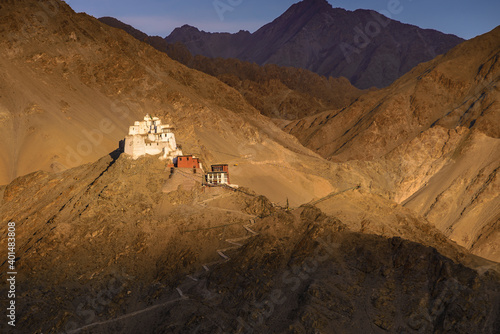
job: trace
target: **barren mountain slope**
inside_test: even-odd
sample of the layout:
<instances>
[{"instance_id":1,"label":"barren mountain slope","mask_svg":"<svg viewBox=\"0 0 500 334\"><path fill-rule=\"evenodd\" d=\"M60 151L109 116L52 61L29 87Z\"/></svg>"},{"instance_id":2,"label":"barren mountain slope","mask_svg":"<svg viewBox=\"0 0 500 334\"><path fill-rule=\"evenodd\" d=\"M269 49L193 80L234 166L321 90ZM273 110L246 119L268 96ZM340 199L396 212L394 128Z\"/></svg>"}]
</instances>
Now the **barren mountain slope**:
<instances>
[{"instance_id":1,"label":"barren mountain slope","mask_svg":"<svg viewBox=\"0 0 500 334\"><path fill-rule=\"evenodd\" d=\"M136 38L149 44L161 51L166 53L173 59L189 67L213 76L239 91L245 99L249 103L263 114L269 117L291 120L307 116L330 109L337 109L348 105L364 92L353 87L346 78L327 78L303 69L290 67L282 67L275 65L258 66L257 64L234 59L216 58L211 58L200 55L193 57L189 50L181 43L169 44L163 38L156 36L151 37L116 19L109 17L103 17L98 20L111 26L124 30Z\"/></svg>"},{"instance_id":2,"label":"barren mountain slope","mask_svg":"<svg viewBox=\"0 0 500 334\"><path fill-rule=\"evenodd\" d=\"M349 107L339 110L327 112L292 123L286 129L297 136L305 145L315 150L323 156L337 160L368 159L379 157L400 145L407 142L423 131L434 125L441 125L452 129L458 126L464 126L479 130L492 137L499 138L498 87L500 64L499 58L500 46L500 26L490 32L463 43L444 55L418 66L386 89L365 94Z\"/></svg>"},{"instance_id":3,"label":"barren mountain slope","mask_svg":"<svg viewBox=\"0 0 500 334\"><path fill-rule=\"evenodd\" d=\"M259 168L252 172L252 176L264 183L280 173L281 168L297 163L306 157L315 155L300 145L293 137L285 134L250 106L238 92L212 77L186 67L121 31L111 28L84 14L75 14L65 3L54 1L48 2L29 1L21 3L2 3L0 23L0 68L3 74L0 78L1 144L0 183L7 183L17 176L38 170L57 171L97 159L117 148L119 140L127 134L128 126L148 113L159 116L177 126L176 135L185 152L199 154L205 164L238 161L269 162L259 179ZM306 169L289 170L288 176L302 180L292 185L286 177L277 178L269 189L282 201L287 200L284 192L289 189L299 196L289 199L294 203L300 203L328 193L332 189L328 181L310 176ZM47 20L35 19L43 13ZM304 165L312 174L317 172Z\"/></svg>"},{"instance_id":4,"label":"barren mountain slope","mask_svg":"<svg viewBox=\"0 0 500 334\"><path fill-rule=\"evenodd\" d=\"M445 152L440 159L431 166L428 162L420 161L412 168L419 168L412 173L419 182L414 182L413 187L416 191L409 198L401 197L405 206L414 210L432 222L451 239L471 250L475 254L500 262L500 178L498 174L500 169L500 140L486 136L482 132L465 130L461 128L458 134L453 134L458 142L457 147L448 152L448 148L444 147ZM444 145L453 147L452 140L445 141ZM447 130L435 130L443 132Z\"/></svg>"},{"instance_id":5,"label":"barren mountain slope","mask_svg":"<svg viewBox=\"0 0 500 334\"><path fill-rule=\"evenodd\" d=\"M495 271L499 265L475 258L449 241L433 227L417 222L401 221L398 235L418 239L418 243L391 236L383 237L352 232L349 226L311 206L305 206L289 211L274 206L265 197L219 188L202 188L192 174L178 170L171 176L165 172L165 164L153 156L134 160L122 155L103 159L59 173L38 172L18 178L7 186L0 187L0 220L16 222L18 305L18 330L33 333L93 333L218 332L217 327L233 333L240 327L250 327L243 331L287 333L291 330L308 333L321 330L327 333L370 331L374 332L412 330L428 332L447 330L459 333L493 333L498 324L500 278ZM0 253L3 257L7 238L1 237ZM7 285L1 282L0 293L5 296ZM2 237L8 232L4 224L0 230Z\"/></svg>"},{"instance_id":6,"label":"barren mountain slope","mask_svg":"<svg viewBox=\"0 0 500 334\"><path fill-rule=\"evenodd\" d=\"M347 11L340 8L333 8L326 0L304 0L293 5L282 15L253 33L242 31L236 34L220 33L208 33L186 25L174 30L165 40L170 43L181 42L195 55L202 55L210 57L236 58L256 63L260 65L271 64L304 68L325 76L345 77L358 88L385 87L420 63L428 61L452 48L464 40L456 36L444 34L434 30L423 29L396 21L370 10ZM400 10L405 5L396 3L393 9Z\"/></svg>"},{"instance_id":7,"label":"barren mountain slope","mask_svg":"<svg viewBox=\"0 0 500 334\"><path fill-rule=\"evenodd\" d=\"M383 235L388 231L406 226L402 221L411 221L413 216L424 218L437 227L447 236L461 245L471 250L475 254L496 261L500 261L499 237L498 233L500 212L498 169L500 162L500 141L478 132L462 128L450 130L438 126L424 132L408 144L401 146L382 158L369 162L355 161L339 164L346 170L357 170L356 174L352 174L351 179L355 180L357 174L365 192L365 196L346 194L318 204L319 208L346 221L356 221L359 230L370 231ZM395 202L410 209L411 215L392 208ZM381 220L387 223L380 225ZM380 204L387 201L386 205Z\"/></svg>"},{"instance_id":8,"label":"barren mountain slope","mask_svg":"<svg viewBox=\"0 0 500 334\"><path fill-rule=\"evenodd\" d=\"M332 160L348 160L357 168L370 168L374 186L380 186L390 192L389 198L404 204L429 220L450 237L479 255L500 261L498 228L500 215L500 187L497 174L500 166L500 131L499 81L500 27L491 32L463 43L443 56L419 66L386 89L364 95L347 108L298 121L288 126L287 130L296 135L306 145Z\"/></svg>"}]
</instances>

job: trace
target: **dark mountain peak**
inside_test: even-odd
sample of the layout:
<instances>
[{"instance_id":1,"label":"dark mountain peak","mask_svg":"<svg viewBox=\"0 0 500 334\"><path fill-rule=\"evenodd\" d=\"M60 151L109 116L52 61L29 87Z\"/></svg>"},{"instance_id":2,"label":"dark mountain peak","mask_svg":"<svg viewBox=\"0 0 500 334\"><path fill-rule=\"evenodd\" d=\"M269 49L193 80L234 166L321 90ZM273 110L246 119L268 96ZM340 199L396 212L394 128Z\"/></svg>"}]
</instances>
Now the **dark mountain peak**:
<instances>
[{"instance_id":1,"label":"dark mountain peak","mask_svg":"<svg viewBox=\"0 0 500 334\"><path fill-rule=\"evenodd\" d=\"M251 33L247 30L240 30L235 34L239 35L237 34L244 35L251 35Z\"/></svg>"},{"instance_id":2,"label":"dark mountain peak","mask_svg":"<svg viewBox=\"0 0 500 334\"><path fill-rule=\"evenodd\" d=\"M310 7L314 6L316 8L320 9L329 8L331 9L332 7L330 3L328 1L324 0L304 0L298 3L297 4L297 5L302 6L306 6Z\"/></svg>"},{"instance_id":3,"label":"dark mountain peak","mask_svg":"<svg viewBox=\"0 0 500 334\"><path fill-rule=\"evenodd\" d=\"M101 17L97 19L101 21L102 22L118 22L124 24L123 22L113 17L105 16L103 17Z\"/></svg>"},{"instance_id":4,"label":"dark mountain peak","mask_svg":"<svg viewBox=\"0 0 500 334\"><path fill-rule=\"evenodd\" d=\"M287 20L291 17L301 17L306 16L310 17L317 14L324 12L332 11L333 7L325 0L303 0L303 1L296 3L293 5L279 17L275 21L283 20Z\"/></svg>"},{"instance_id":5,"label":"dark mountain peak","mask_svg":"<svg viewBox=\"0 0 500 334\"><path fill-rule=\"evenodd\" d=\"M185 24L180 27L181 28L176 28L174 31L178 29L181 29L187 31L192 31L199 32L201 31L197 28L193 26L186 24Z\"/></svg>"},{"instance_id":6,"label":"dark mountain peak","mask_svg":"<svg viewBox=\"0 0 500 334\"><path fill-rule=\"evenodd\" d=\"M186 35L193 36L197 36L206 33L193 26L186 24L185 24L180 27L175 28L167 38L171 36L176 36L176 38L178 38L182 36L188 36Z\"/></svg>"},{"instance_id":7,"label":"dark mountain peak","mask_svg":"<svg viewBox=\"0 0 500 334\"><path fill-rule=\"evenodd\" d=\"M174 36L183 36L187 34L192 34L210 36L224 35L245 36L249 36L252 34L247 30L240 30L236 33L220 32L208 32L187 24L183 25L183 26L176 28L172 31L171 35L167 36L166 39L168 40L169 37Z\"/></svg>"}]
</instances>

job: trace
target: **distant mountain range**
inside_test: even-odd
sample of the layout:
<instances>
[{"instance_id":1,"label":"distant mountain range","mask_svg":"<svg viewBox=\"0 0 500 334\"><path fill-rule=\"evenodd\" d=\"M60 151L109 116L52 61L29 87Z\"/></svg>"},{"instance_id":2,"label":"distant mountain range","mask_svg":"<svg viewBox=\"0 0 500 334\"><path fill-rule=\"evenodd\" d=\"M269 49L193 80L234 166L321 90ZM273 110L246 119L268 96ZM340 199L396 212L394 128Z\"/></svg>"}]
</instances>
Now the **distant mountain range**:
<instances>
[{"instance_id":1,"label":"distant mountain range","mask_svg":"<svg viewBox=\"0 0 500 334\"><path fill-rule=\"evenodd\" d=\"M465 40L456 36L395 21L371 10L348 11L340 8L334 8L325 0L305 0L291 6L286 12L272 22L263 26L255 32L241 31L237 33L208 33L191 26L185 25L174 30L165 40L169 43L181 42L195 55L211 57L235 58L256 63L260 65L273 64L303 68L327 76L348 78L354 86L363 89L374 87L385 87L420 63L430 60L454 47Z\"/></svg>"}]
</instances>

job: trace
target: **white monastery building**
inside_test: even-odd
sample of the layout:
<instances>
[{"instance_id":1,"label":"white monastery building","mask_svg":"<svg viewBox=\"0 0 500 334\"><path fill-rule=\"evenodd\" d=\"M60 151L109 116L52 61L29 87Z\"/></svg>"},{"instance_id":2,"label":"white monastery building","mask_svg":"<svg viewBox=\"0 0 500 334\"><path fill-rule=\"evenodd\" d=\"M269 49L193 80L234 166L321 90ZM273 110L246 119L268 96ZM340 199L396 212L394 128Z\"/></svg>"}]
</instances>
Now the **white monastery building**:
<instances>
[{"instance_id":1,"label":"white monastery building","mask_svg":"<svg viewBox=\"0 0 500 334\"><path fill-rule=\"evenodd\" d=\"M133 160L145 155L156 155L161 154L160 159L168 159L172 160L177 156L182 155L182 152L177 145L174 133L173 132L174 128L168 124L164 125L161 124L161 120L157 117L151 117L149 114L144 117L144 121L136 121L133 126L130 126L128 135L125 137L124 148L124 153L132 156Z\"/></svg>"}]
</instances>

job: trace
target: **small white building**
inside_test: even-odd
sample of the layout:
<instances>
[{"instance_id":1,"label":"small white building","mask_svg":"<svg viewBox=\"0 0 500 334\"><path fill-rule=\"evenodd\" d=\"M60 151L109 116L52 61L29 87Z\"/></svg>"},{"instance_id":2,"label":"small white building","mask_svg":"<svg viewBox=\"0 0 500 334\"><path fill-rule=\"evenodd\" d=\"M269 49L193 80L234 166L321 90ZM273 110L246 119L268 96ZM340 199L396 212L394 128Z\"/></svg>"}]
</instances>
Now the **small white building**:
<instances>
[{"instance_id":1,"label":"small white building","mask_svg":"<svg viewBox=\"0 0 500 334\"><path fill-rule=\"evenodd\" d=\"M209 172L205 175L205 179L208 184L218 185L219 184L229 184L229 177L227 172Z\"/></svg>"},{"instance_id":2,"label":"small white building","mask_svg":"<svg viewBox=\"0 0 500 334\"><path fill-rule=\"evenodd\" d=\"M210 185L217 185L221 184L230 185L229 168L227 164L218 164L216 165L211 165L211 171L207 173L206 172L205 179L206 183Z\"/></svg>"},{"instance_id":3,"label":"small white building","mask_svg":"<svg viewBox=\"0 0 500 334\"><path fill-rule=\"evenodd\" d=\"M160 159L168 159L173 160L173 158L179 155L182 155L182 151L178 148L172 126L168 125L162 125L161 120L157 117L153 117L146 115L143 121L136 121L133 126L130 126L128 135L125 137L124 146L124 153L130 155L135 159L146 154L151 155L157 155L161 154Z\"/></svg>"}]
</instances>

